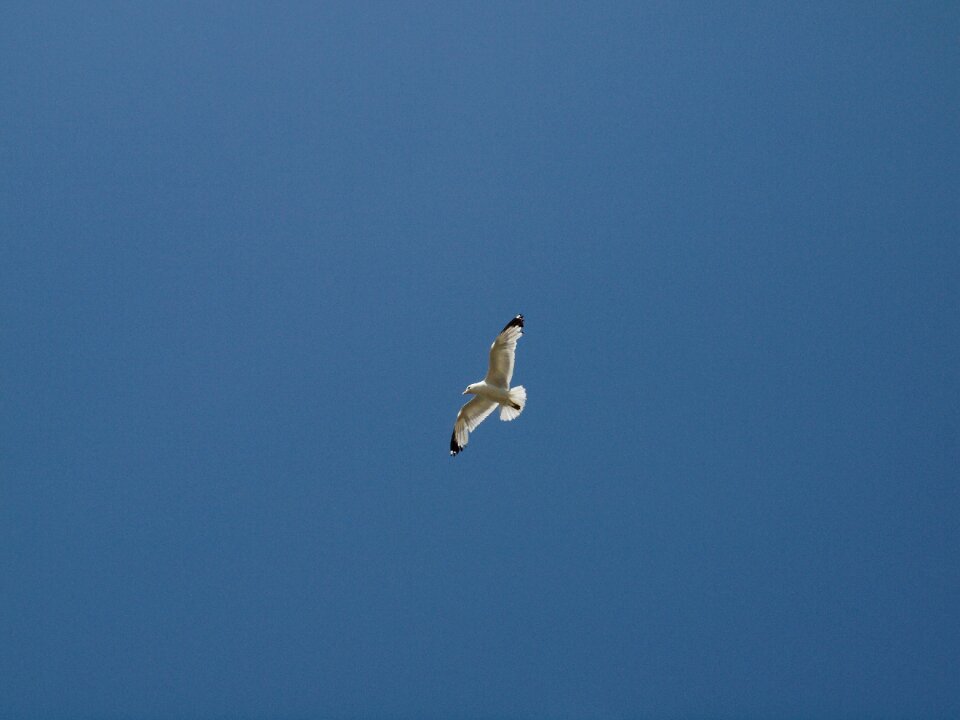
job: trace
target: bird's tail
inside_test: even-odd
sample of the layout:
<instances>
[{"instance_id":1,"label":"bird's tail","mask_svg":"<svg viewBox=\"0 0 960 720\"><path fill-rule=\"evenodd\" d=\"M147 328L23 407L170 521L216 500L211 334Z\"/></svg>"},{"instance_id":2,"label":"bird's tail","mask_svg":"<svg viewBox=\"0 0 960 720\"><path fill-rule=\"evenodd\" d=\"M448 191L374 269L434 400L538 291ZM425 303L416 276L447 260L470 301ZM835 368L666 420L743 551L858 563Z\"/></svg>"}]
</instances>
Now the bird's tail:
<instances>
[{"instance_id":1,"label":"bird's tail","mask_svg":"<svg viewBox=\"0 0 960 720\"><path fill-rule=\"evenodd\" d=\"M510 404L501 404L500 417L501 421L510 421L518 417L521 413L527 400L526 391L523 386L519 386L512 388L509 392L509 400Z\"/></svg>"}]
</instances>

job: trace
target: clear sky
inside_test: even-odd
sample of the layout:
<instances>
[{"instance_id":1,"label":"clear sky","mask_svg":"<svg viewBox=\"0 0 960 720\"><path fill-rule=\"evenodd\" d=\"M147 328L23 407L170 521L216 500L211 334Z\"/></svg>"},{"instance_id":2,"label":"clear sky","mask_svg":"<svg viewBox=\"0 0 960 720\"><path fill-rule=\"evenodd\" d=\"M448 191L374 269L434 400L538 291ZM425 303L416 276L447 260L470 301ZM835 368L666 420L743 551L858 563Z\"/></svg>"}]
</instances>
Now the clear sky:
<instances>
[{"instance_id":1,"label":"clear sky","mask_svg":"<svg viewBox=\"0 0 960 720\"><path fill-rule=\"evenodd\" d=\"M960 705L960 7L955 3L543 3L7 2L0 11L0 708L3 718L329 718L958 717ZM530 393L524 416L509 425L490 418L456 459L447 450L463 387L483 376L490 341L515 313L527 317L514 380Z\"/></svg>"}]
</instances>

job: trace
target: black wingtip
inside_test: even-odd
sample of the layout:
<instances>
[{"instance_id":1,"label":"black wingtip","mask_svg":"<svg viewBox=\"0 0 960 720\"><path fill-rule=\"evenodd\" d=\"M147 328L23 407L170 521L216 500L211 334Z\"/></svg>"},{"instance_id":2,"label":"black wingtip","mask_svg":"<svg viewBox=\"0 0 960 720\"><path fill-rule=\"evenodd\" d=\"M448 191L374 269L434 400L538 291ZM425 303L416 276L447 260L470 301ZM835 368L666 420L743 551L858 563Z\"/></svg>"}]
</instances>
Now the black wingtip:
<instances>
[{"instance_id":1,"label":"black wingtip","mask_svg":"<svg viewBox=\"0 0 960 720\"><path fill-rule=\"evenodd\" d=\"M518 314L505 326L501 332L506 330L511 327L518 327L522 330L524 326L524 318L522 314Z\"/></svg>"},{"instance_id":2,"label":"black wingtip","mask_svg":"<svg viewBox=\"0 0 960 720\"><path fill-rule=\"evenodd\" d=\"M450 446L450 456L456 456L463 448L457 444L455 431L451 437Z\"/></svg>"}]
</instances>

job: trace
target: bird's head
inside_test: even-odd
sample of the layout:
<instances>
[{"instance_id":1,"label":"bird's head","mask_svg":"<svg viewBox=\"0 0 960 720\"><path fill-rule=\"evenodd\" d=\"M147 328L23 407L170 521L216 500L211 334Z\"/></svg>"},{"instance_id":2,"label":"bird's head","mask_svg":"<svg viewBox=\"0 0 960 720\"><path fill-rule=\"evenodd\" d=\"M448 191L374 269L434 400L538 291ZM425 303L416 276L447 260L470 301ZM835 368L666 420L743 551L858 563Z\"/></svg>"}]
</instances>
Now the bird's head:
<instances>
[{"instance_id":1,"label":"bird's head","mask_svg":"<svg viewBox=\"0 0 960 720\"><path fill-rule=\"evenodd\" d=\"M463 391L462 395L472 394L475 392L474 388L474 384L472 384L467 386L465 390Z\"/></svg>"}]
</instances>

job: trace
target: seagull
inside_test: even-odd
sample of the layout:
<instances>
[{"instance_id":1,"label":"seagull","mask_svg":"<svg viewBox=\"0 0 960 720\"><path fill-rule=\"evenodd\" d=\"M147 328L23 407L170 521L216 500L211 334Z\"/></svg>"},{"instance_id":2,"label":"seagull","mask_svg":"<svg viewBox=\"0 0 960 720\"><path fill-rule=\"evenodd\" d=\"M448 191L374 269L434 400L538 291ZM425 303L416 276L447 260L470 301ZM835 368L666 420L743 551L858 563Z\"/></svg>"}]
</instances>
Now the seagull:
<instances>
[{"instance_id":1,"label":"seagull","mask_svg":"<svg viewBox=\"0 0 960 720\"><path fill-rule=\"evenodd\" d=\"M470 433L499 406L501 421L511 421L520 415L526 403L526 389L522 386L510 387L514 367L517 342L523 333L524 321L523 314L518 314L504 327L491 346L489 356L489 368L485 378L481 381L468 385L462 394L475 396L461 408L457 417L450 443L450 454L455 457L468 443Z\"/></svg>"}]
</instances>

